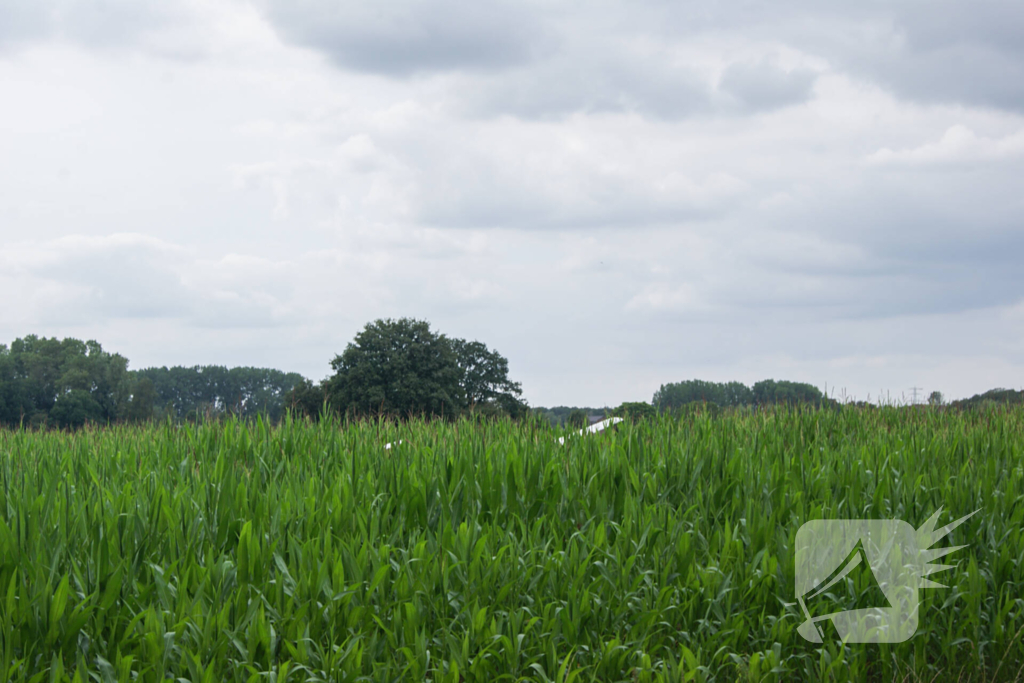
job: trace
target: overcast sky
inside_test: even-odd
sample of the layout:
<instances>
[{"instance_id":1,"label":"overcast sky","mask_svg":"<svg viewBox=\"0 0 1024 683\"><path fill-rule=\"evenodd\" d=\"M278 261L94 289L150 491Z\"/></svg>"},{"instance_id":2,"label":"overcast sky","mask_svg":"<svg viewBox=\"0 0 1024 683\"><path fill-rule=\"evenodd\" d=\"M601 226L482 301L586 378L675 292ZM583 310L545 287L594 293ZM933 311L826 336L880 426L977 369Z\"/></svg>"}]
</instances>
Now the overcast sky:
<instances>
[{"instance_id":1,"label":"overcast sky","mask_svg":"<svg viewBox=\"0 0 1024 683\"><path fill-rule=\"evenodd\" d=\"M323 379L333 356L371 319L407 316L426 319L442 333L482 341L506 356L531 405L606 405L648 399L662 383L694 378L718 381L797 380L860 399L906 395L912 385L956 398L1024 380L1024 3L986 0L732 3L663 1L529 2L270 0L0 0L0 343L28 334L93 339L131 359L131 366L211 364L269 366Z\"/></svg>"}]
</instances>

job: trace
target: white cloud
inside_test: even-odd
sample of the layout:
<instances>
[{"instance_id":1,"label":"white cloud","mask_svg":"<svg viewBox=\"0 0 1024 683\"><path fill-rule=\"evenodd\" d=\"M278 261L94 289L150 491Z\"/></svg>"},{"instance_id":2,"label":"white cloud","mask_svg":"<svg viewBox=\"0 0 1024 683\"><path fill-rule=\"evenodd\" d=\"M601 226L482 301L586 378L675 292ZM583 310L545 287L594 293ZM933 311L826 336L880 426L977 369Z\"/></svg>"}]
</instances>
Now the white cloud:
<instances>
[{"instance_id":1,"label":"white cloud","mask_svg":"<svg viewBox=\"0 0 1024 683\"><path fill-rule=\"evenodd\" d=\"M683 312L709 310L709 306L702 302L699 294L693 285L685 284L674 286L659 283L647 286L641 292L629 299L625 306L626 311L647 309L655 311L664 311Z\"/></svg>"},{"instance_id":2,"label":"white cloud","mask_svg":"<svg viewBox=\"0 0 1024 683\"><path fill-rule=\"evenodd\" d=\"M987 162L1024 156L1024 129L1000 138L979 137L972 129L960 124L949 127L938 141L926 143L915 148L894 151L886 147L867 156L866 163L873 165L893 165L924 166L940 164L957 164Z\"/></svg>"}]
</instances>

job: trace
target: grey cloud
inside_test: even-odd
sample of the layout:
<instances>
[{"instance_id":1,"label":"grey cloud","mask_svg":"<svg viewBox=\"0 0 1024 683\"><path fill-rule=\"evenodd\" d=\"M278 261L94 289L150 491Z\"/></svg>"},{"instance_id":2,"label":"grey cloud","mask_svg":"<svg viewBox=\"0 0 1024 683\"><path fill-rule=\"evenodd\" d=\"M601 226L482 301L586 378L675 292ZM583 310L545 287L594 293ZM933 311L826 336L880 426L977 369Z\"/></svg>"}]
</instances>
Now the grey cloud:
<instances>
[{"instance_id":1,"label":"grey cloud","mask_svg":"<svg viewBox=\"0 0 1024 683\"><path fill-rule=\"evenodd\" d=\"M841 255L835 262L821 256L829 250L802 249L800 240L792 240L790 249L766 249L761 242L753 241L742 257L761 275L759 287L746 289L724 288L722 304L753 308L787 308L816 307L822 317L858 319L912 315L957 313L1009 305L1024 298L1024 235L1019 228L1019 217L1024 205L1012 183L1013 174L987 173L937 175L924 172L879 174L843 190L824 188L817 199L770 221L781 230L814 235Z\"/></svg>"},{"instance_id":2,"label":"grey cloud","mask_svg":"<svg viewBox=\"0 0 1024 683\"><path fill-rule=\"evenodd\" d=\"M814 275L781 271L761 271L757 287L730 291L716 303L744 310L771 311L788 319L812 318L821 321L879 319L907 316L958 313L1014 304L1023 293L1021 277L1008 268L978 267L972 263L953 264L923 260L895 263L884 273L865 273L858 276L831 274Z\"/></svg>"},{"instance_id":3,"label":"grey cloud","mask_svg":"<svg viewBox=\"0 0 1024 683\"><path fill-rule=\"evenodd\" d=\"M645 62L622 54L601 54L585 57L577 54L562 56L486 79L476 79L459 93L471 114L492 116L509 113L525 119L558 119L570 114L620 113L632 112L664 119L674 119L711 109L711 84L692 69L660 63Z\"/></svg>"},{"instance_id":4,"label":"grey cloud","mask_svg":"<svg viewBox=\"0 0 1024 683\"><path fill-rule=\"evenodd\" d=\"M35 38L48 33L52 30L53 20L43 3L32 0L13 0L0 6L0 46Z\"/></svg>"},{"instance_id":5,"label":"grey cloud","mask_svg":"<svg viewBox=\"0 0 1024 683\"><path fill-rule=\"evenodd\" d=\"M806 101L810 97L816 76L815 72L808 69L796 69L786 71L766 61L761 61L756 63L734 63L725 70L719 82L719 89L734 98L742 109L755 111L772 109Z\"/></svg>"},{"instance_id":6,"label":"grey cloud","mask_svg":"<svg viewBox=\"0 0 1024 683\"><path fill-rule=\"evenodd\" d=\"M677 118L706 110L716 94L684 67L654 54L685 46L759 42L826 59L832 68L857 75L887 87L900 96L923 102L957 102L1024 111L1024 4L1004 0L883 2L831 3L791 0L764 5L654 0L595 4L576 14L569 5L513 2L475 3L464 0L389 0L382 2L311 0L252 0L284 40L319 51L341 68L399 77L417 73L487 72L494 80L465 95L479 113L509 113L529 118L548 118L576 112L631 111L659 118ZM0 50L36 40L61 39L99 48L144 42L146 35L189 24L194 9L169 2L118 0L7 0L0 5ZM720 92L736 99L747 112L799 102L809 96L813 74L804 70L773 71L768 67L741 63L726 68ZM157 50L173 55L172 43L189 55L196 49L180 36L162 42ZM636 61L623 45L640 45L655 51Z\"/></svg>"},{"instance_id":7,"label":"grey cloud","mask_svg":"<svg viewBox=\"0 0 1024 683\"><path fill-rule=\"evenodd\" d=\"M674 76L663 60L642 59L642 70L629 69L629 54L617 49L609 37L659 45L668 48L705 39L723 45L731 40L778 45L827 60L832 68L870 80L905 98L922 102L963 103L1024 111L1024 4L998 0L964 3L951 0L905 3L871 2L826 4L796 0L759 7L709 3L669 3L657 2L604 5L594 13L603 15L603 25L614 26L601 36L594 19L580 28L591 40L571 36L573 25L563 26L559 53L568 66L554 68L539 64L520 80L538 79L526 96L516 78L510 78L508 99L495 98L495 109L507 104L512 112L536 116L553 93L552 111L630 110L663 118L674 118L705 110L708 99L699 97L699 87L681 101L671 96ZM727 67L720 82L721 92L737 99L743 111L759 111L804 101L810 96L815 74L808 69L781 70L762 63L738 63Z\"/></svg>"},{"instance_id":8,"label":"grey cloud","mask_svg":"<svg viewBox=\"0 0 1024 683\"><path fill-rule=\"evenodd\" d=\"M797 48L827 58L835 68L863 76L893 91L900 97L923 102L962 103L1003 108L1018 111L1024 110L1024 4L997 0L983 0L967 3L951 0L893 3L879 1L821 4L802 1L771 5L771 14L761 15L743 27L749 36L776 37ZM720 19L728 25L728 16Z\"/></svg>"},{"instance_id":9,"label":"grey cloud","mask_svg":"<svg viewBox=\"0 0 1024 683\"><path fill-rule=\"evenodd\" d=\"M268 18L286 39L323 52L340 66L368 72L405 77L413 73L455 69L494 69L528 61L544 41L544 33L537 16L518 4L506 2L481 3L458 0L427 2L420 0L393 0L377 2L334 2L322 0L299 0L295 2L267 2L263 4Z\"/></svg>"},{"instance_id":10,"label":"grey cloud","mask_svg":"<svg viewBox=\"0 0 1024 683\"><path fill-rule=\"evenodd\" d=\"M894 51L884 60L873 57L866 59L864 66L850 65L854 69L862 71L869 70L871 76L905 97L926 102L967 103L1019 111L1024 111L1024 56L983 44L967 43L909 53Z\"/></svg>"},{"instance_id":11,"label":"grey cloud","mask_svg":"<svg viewBox=\"0 0 1024 683\"><path fill-rule=\"evenodd\" d=\"M185 15L170 3L147 0L90 0L82 2L74 0L6 0L0 6L0 49L14 47L36 41L56 39L100 48L133 43L147 32L161 29L181 22Z\"/></svg>"},{"instance_id":12,"label":"grey cloud","mask_svg":"<svg viewBox=\"0 0 1024 683\"><path fill-rule=\"evenodd\" d=\"M288 281L277 277L270 286L253 276L253 265L229 262L209 263L196 261L191 253L178 246L144 236L120 234L102 238L76 236L25 248L20 255L11 258L25 263L18 268L37 283L37 290L44 293L34 315L43 324L83 324L98 320L137 320L174 319L188 325L207 328L265 328L285 324L287 315L280 315L279 295L288 295ZM267 265L257 264L257 268L267 269Z\"/></svg>"},{"instance_id":13,"label":"grey cloud","mask_svg":"<svg viewBox=\"0 0 1024 683\"><path fill-rule=\"evenodd\" d=\"M918 49L933 49L968 42L989 44L996 48L1024 54L1024 8L1018 3L995 0L979 0L969 3L963 3L947 0L941 3L927 2L908 3L897 5L901 25L908 27L910 43Z\"/></svg>"},{"instance_id":14,"label":"grey cloud","mask_svg":"<svg viewBox=\"0 0 1024 683\"><path fill-rule=\"evenodd\" d=\"M529 178L530 168L501 168L499 159L489 163L478 159L472 171L457 166L439 169L434 177L424 177L417 213L419 219L430 225L459 228L502 227L528 230L647 226L714 219L742 205L742 182L728 176L712 176L693 181L681 178L678 188L659 189L648 185L648 179L583 167L545 176Z\"/></svg>"},{"instance_id":15,"label":"grey cloud","mask_svg":"<svg viewBox=\"0 0 1024 683\"><path fill-rule=\"evenodd\" d=\"M29 270L36 277L74 288L79 294L46 314L59 320L69 315L74 317L89 316L108 318L142 318L179 316L187 310L188 295L173 267L180 256L180 250L155 240L113 239L96 240L72 239L49 244L45 260Z\"/></svg>"},{"instance_id":16,"label":"grey cloud","mask_svg":"<svg viewBox=\"0 0 1024 683\"><path fill-rule=\"evenodd\" d=\"M1024 109L1024 4L992 0L964 3L948 0L940 3L913 3L909 5L897 5L896 27L905 33L905 44L873 64L875 76L913 97L929 100L964 101L1019 110Z\"/></svg>"},{"instance_id":17,"label":"grey cloud","mask_svg":"<svg viewBox=\"0 0 1024 683\"><path fill-rule=\"evenodd\" d=\"M657 0L639 5L637 23L643 30L678 39L704 33L781 42L794 48L827 58L834 67L861 75L886 86L902 97L929 102L961 102L1024 110L1024 4L1002 0L981 0L967 3L956 0L911 1L894 3L881 0L835 3L823 3L812 0L792 0L767 4L723 4L711 2L678 3Z\"/></svg>"},{"instance_id":18,"label":"grey cloud","mask_svg":"<svg viewBox=\"0 0 1024 683\"><path fill-rule=\"evenodd\" d=\"M422 72L451 72L467 76L454 86L459 106L472 115L493 116L507 114L529 119L553 119L576 113L632 112L661 119L674 119L738 105L746 112L795 103L809 97L814 74L806 70L783 71L766 64L739 65L725 74L726 101L719 102L710 76L672 56L673 40L649 41L652 27L602 26L602 13L614 17L621 7L593 8L595 16L563 18L560 13L525 4L468 4L460 0L445 0L429 3L407 0L368 4L351 3L333 4L313 0L296 3L266 2L266 15L284 38L324 53L339 67L399 77Z\"/></svg>"}]
</instances>

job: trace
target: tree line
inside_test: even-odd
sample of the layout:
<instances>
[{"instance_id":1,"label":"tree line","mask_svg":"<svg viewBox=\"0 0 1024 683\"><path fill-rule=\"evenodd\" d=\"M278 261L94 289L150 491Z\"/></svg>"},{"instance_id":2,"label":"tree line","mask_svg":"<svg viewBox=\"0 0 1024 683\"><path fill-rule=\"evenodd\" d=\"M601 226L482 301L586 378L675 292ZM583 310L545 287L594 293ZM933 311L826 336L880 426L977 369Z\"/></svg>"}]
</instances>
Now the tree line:
<instances>
[{"instance_id":1,"label":"tree line","mask_svg":"<svg viewBox=\"0 0 1024 683\"><path fill-rule=\"evenodd\" d=\"M1004 405L1019 405L1024 404L1024 390L1015 390L1003 388L996 388L968 398L951 402L947 405L954 409L965 409L986 408ZM940 393L936 405L943 405L943 401Z\"/></svg>"},{"instance_id":2,"label":"tree line","mask_svg":"<svg viewBox=\"0 0 1024 683\"><path fill-rule=\"evenodd\" d=\"M557 406L553 408L535 408L534 413L550 422L553 426L577 428L583 427L599 418L616 416L637 419L648 418L660 414L677 412L700 404L715 410L719 409L772 404L836 405L836 401L826 398L822 392L810 384L769 379L758 382L751 387L739 382L719 383L695 379L662 385L654 394L651 402L625 402L614 408L598 408Z\"/></svg>"},{"instance_id":3,"label":"tree line","mask_svg":"<svg viewBox=\"0 0 1024 683\"><path fill-rule=\"evenodd\" d=\"M8 347L0 343L0 426L76 428L88 423L139 422L155 418L192 419L214 415L229 414L251 417L259 414L276 421L284 415L287 393L304 379L301 375L265 368L209 366L147 368L135 371L128 371L128 359L121 355L105 351L98 342L67 338L61 340L30 335L16 340Z\"/></svg>"},{"instance_id":4,"label":"tree line","mask_svg":"<svg viewBox=\"0 0 1024 683\"><path fill-rule=\"evenodd\" d=\"M637 419L686 409L698 404L717 409L784 403L839 406L811 384L766 379L749 386L739 382L720 383L696 380L664 384L654 394L651 402L626 402L615 408L560 407L531 409L522 398L521 384L510 379L507 359L481 342L446 336L431 329L427 321L403 318L371 321L329 364L334 373L317 384L296 373L264 368L215 366L154 367L131 371L124 355L106 352L98 342L28 336L0 346L0 426L76 428L88 423L138 422L154 419L193 420L232 415L279 421L287 411L315 420L325 415L453 418L462 415L541 417L555 426L582 427L596 419L615 415ZM997 389L949 404L955 410L1005 403L1024 403L1024 391ZM935 406L944 405L940 394L935 391L928 401Z\"/></svg>"},{"instance_id":5,"label":"tree line","mask_svg":"<svg viewBox=\"0 0 1024 683\"><path fill-rule=\"evenodd\" d=\"M699 380L690 380L662 385L653 397L652 404L660 412L670 411L690 403L702 402L716 405L721 408L783 403L796 404L821 404L829 401L822 392L811 384L770 379L757 382L751 388L740 382L719 383Z\"/></svg>"},{"instance_id":6,"label":"tree line","mask_svg":"<svg viewBox=\"0 0 1024 683\"><path fill-rule=\"evenodd\" d=\"M509 379L508 359L480 342L446 336L431 330L428 322L405 318L370 322L330 363L334 374L317 384L299 374L254 367L195 366L155 367L129 371L127 357L105 351L98 342L28 336L14 340L10 347L0 344L0 426L77 428L89 423L139 422L154 419L195 420L231 415L247 418L259 415L273 423L282 419L287 411L316 420L326 412L352 417L387 416L402 418L419 415L452 418L464 414L525 416L528 410L520 384Z\"/></svg>"}]
</instances>

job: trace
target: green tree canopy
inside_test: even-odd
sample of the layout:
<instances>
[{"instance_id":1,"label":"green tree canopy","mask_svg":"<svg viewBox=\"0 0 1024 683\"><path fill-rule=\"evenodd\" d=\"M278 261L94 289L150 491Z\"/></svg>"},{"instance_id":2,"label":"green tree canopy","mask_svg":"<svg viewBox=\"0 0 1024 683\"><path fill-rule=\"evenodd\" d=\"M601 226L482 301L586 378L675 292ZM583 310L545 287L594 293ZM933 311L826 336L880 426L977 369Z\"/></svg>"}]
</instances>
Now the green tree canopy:
<instances>
[{"instance_id":1,"label":"green tree canopy","mask_svg":"<svg viewBox=\"0 0 1024 683\"><path fill-rule=\"evenodd\" d=\"M533 414L545 420L553 426L558 427L567 426L569 415L574 413L574 411L581 411L585 418L583 421L584 426L591 418L599 416L603 418L611 414L614 410L610 407L580 407L556 406L551 408L539 407L530 409Z\"/></svg>"},{"instance_id":2,"label":"green tree canopy","mask_svg":"<svg viewBox=\"0 0 1024 683\"><path fill-rule=\"evenodd\" d=\"M470 342L456 338L449 340L461 375L460 380L466 406L472 410L480 410L484 412L505 412L517 417L525 413L525 405L521 400L521 383L510 381L509 376L508 360L479 341Z\"/></svg>"},{"instance_id":3,"label":"green tree canopy","mask_svg":"<svg viewBox=\"0 0 1024 683\"><path fill-rule=\"evenodd\" d=\"M324 394L332 407L342 412L360 415L392 415L407 417L412 415L453 416L465 411L502 412L518 416L525 413L525 405L521 400L521 386L508 378L508 360L480 342L451 338L431 330L428 322L409 318L377 320L368 324L330 365L336 373L324 382ZM305 387L302 396L295 394L295 402L314 398L311 387Z\"/></svg>"},{"instance_id":4,"label":"green tree canopy","mask_svg":"<svg viewBox=\"0 0 1024 683\"><path fill-rule=\"evenodd\" d=\"M821 403L825 398L821 391L810 384L778 380L762 380L749 387L739 382L719 383L697 380L690 380L662 385L655 393L652 400L653 405L660 411L673 410L689 404L702 402L722 407L735 407L745 405L758 405L776 403Z\"/></svg>"},{"instance_id":5,"label":"green tree canopy","mask_svg":"<svg viewBox=\"0 0 1024 683\"><path fill-rule=\"evenodd\" d=\"M365 415L385 414L406 417L420 414L453 416L460 411L465 402L465 393L460 384L461 374L454 351L446 338L432 331L426 321L403 318L397 320L387 319L368 323L343 352L330 362L335 375L326 382L326 394L330 403L339 411Z\"/></svg>"},{"instance_id":6,"label":"green tree canopy","mask_svg":"<svg viewBox=\"0 0 1024 683\"><path fill-rule=\"evenodd\" d=\"M763 380L753 385L752 390L755 403L759 404L778 403L821 403L825 398L822 392L811 384L787 381Z\"/></svg>"},{"instance_id":7,"label":"green tree canopy","mask_svg":"<svg viewBox=\"0 0 1024 683\"><path fill-rule=\"evenodd\" d=\"M206 415L234 414L243 417L254 417L258 414L273 422L280 420L284 414L287 393L306 380L301 375L267 368L212 366L146 368L135 373L140 382L145 380L151 383L152 392L141 385L138 391L140 403L151 402L153 414L172 416L179 419L191 419ZM138 413L145 416L146 409L140 405Z\"/></svg>"},{"instance_id":8,"label":"green tree canopy","mask_svg":"<svg viewBox=\"0 0 1024 683\"><path fill-rule=\"evenodd\" d=\"M324 385L316 384L307 379L303 379L300 383L294 386L287 394L285 400L286 408L295 414L306 416L314 420L318 420L324 408L325 400Z\"/></svg>"},{"instance_id":9,"label":"green tree canopy","mask_svg":"<svg viewBox=\"0 0 1024 683\"><path fill-rule=\"evenodd\" d=\"M644 419L648 419L656 417L658 413L657 409L649 403L645 402L624 402L613 411L612 415L616 417L621 417L632 422L637 422Z\"/></svg>"},{"instance_id":10,"label":"green tree canopy","mask_svg":"<svg viewBox=\"0 0 1024 683\"><path fill-rule=\"evenodd\" d=\"M578 429L587 427L589 419L587 412L578 408L573 408L568 414L566 418L566 425L571 428Z\"/></svg>"},{"instance_id":11,"label":"green tree canopy","mask_svg":"<svg viewBox=\"0 0 1024 683\"><path fill-rule=\"evenodd\" d=\"M128 361L122 356L104 351L99 343L92 340L85 342L71 338L61 340L30 335L16 340L9 347L0 344L0 423L12 426L20 424L71 427L79 426L87 422L109 422L124 417L131 400L132 379L127 369Z\"/></svg>"},{"instance_id":12,"label":"green tree canopy","mask_svg":"<svg viewBox=\"0 0 1024 683\"><path fill-rule=\"evenodd\" d=\"M655 393L651 403L660 411L672 410L688 404L702 402L715 404L721 407L734 407L754 403L754 395L750 388L739 382L719 383L701 380L689 380L680 382L662 385Z\"/></svg>"},{"instance_id":13,"label":"green tree canopy","mask_svg":"<svg viewBox=\"0 0 1024 683\"><path fill-rule=\"evenodd\" d=\"M995 388L981 394L977 394L969 398L955 401L950 405L955 408L977 408L981 407L1014 404L1024 404L1024 390L1017 390L1002 388Z\"/></svg>"}]
</instances>

